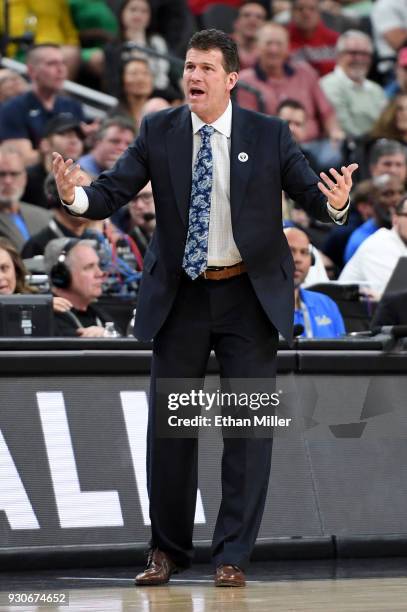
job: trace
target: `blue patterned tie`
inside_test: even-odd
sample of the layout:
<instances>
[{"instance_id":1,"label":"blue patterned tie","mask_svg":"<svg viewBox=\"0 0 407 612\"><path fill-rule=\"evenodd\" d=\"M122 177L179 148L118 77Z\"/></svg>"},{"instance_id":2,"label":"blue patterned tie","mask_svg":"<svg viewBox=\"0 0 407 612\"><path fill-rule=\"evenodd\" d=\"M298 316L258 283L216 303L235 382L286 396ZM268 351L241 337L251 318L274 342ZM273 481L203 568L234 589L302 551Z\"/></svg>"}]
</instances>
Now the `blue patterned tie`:
<instances>
[{"instance_id":1,"label":"blue patterned tie","mask_svg":"<svg viewBox=\"0 0 407 612\"><path fill-rule=\"evenodd\" d=\"M205 125L199 130L201 138L201 145L195 163L193 172L190 204L188 233L182 267L191 279L197 278L207 267L208 242L212 183L213 171L213 162L210 138L215 130L212 126Z\"/></svg>"}]
</instances>

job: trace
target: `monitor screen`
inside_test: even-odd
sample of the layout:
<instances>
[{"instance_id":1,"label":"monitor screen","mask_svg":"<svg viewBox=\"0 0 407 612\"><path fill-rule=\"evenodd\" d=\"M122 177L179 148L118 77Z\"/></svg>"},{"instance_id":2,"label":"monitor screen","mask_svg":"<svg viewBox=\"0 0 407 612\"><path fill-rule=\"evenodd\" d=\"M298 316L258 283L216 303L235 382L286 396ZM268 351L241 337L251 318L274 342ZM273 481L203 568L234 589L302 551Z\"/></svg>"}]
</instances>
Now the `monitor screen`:
<instances>
[{"instance_id":1,"label":"monitor screen","mask_svg":"<svg viewBox=\"0 0 407 612\"><path fill-rule=\"evenodd\" d=\"M53 315L52 302L53 296L49 294L15 294L11 295L0 295L0 336L7 337L46 337L53 336Z\"/></svg>"}]
</instances>

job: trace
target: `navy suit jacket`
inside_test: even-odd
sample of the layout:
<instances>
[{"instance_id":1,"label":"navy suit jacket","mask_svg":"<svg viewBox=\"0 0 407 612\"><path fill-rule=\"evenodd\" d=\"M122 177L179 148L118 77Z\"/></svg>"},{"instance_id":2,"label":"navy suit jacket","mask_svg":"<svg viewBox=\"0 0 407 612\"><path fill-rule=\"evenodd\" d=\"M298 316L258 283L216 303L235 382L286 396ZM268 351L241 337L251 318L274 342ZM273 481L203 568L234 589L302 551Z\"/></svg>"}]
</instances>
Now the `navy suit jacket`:
<instances>
[{"instance_id":1,"label":"navy suit jacket","mask_svg":"<svg viewBox=\"0 0 407 612\"><path fill-rule=\"evenodd\" d=\"M292 334L294 301L292 257L282 229L281 195L283 190L293 199L301 204L310 215L322 221L331 221L326 205L326 199L317 187L318 178L312 170L292 138L287 124L281 120L243 109L234 104L232 115L230 166L230 200L233 236L248 271L248 275L260 302L270 320L288 340ZM146 117L136 140L120 158L113 169L104 173L86 190L90 204L85 216L94 219L105 218L130 200L150 179L156 208L157 227L144 261L144 271L138 298L135 331L137 338L146 341L154 337L166 319L176 296L182 273L182 263L188 226L188 217L192 175L192 126L189 107L184 106L162 111ZM249 156L246 162L240 161L238 156L243 151Z\"/></svg>"}]
</instances>

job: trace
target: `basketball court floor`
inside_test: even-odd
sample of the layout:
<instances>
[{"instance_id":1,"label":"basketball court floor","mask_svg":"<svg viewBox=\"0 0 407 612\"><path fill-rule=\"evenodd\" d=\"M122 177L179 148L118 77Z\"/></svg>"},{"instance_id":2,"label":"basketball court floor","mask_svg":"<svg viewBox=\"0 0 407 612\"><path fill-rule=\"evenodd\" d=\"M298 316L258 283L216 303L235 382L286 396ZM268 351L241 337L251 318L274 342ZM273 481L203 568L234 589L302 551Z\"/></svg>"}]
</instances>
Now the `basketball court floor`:
<instances>
[{"instance_id":1,"label":"basketball court floor","mask_svg":"<svg viewBox=\"0 0 407 612\"><path fill-rule=\"evenodd\" d=\"M143 612L202 612L211 611L240 612L386 612L407 611L407 558L390 558L386 559L287 561L260 562L252 563L247 573L247 588L214 588L212 570L209 565L195 565L192 569L173 577L169 585L154 587L134 587L133 577L141 568L117 568L67 569L32 572L1 572L0 577L0 611L49 611L53 610L83 612L89 611L108 612L136 611ZM7 605L9 594L14 593L65 593L69 598L69 605L25 605L13 606Z\"/></svg>"}]
</instances>

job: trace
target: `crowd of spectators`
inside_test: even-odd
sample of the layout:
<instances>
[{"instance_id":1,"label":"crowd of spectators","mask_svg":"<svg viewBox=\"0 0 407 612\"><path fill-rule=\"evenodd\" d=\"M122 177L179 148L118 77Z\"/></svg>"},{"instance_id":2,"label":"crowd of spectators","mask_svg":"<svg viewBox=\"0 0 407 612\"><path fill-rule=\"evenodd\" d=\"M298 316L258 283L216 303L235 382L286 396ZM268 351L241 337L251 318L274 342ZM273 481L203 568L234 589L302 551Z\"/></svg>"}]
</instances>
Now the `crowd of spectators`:
<instances>
[{"instance_id":1,"label":"crowd of spectators","mask_svg":"<svg viewBox=\"0 0 407 612\"><path fill-rule=\"evenodd\" d=\"M56 0L51 3L21 1L9 4L7 32L4 25L4 2L0 7L3 54L27 64L26 77L7 67L0 70L0 235L9 242L0 248L2 259L15 258L14 251L26 260L43 255L54 241L74 241L71 254L59 250L73 277L81 255L89 255L101 293L136 295L144 255L155 226L154 202L150 184L123 209L104 222L92 222L67 214L60 203L50 171L53 150L81 164L84 185L112 166L137 135L144 115L183 103L182 62L187 41L193 31L207 26L226 29L238 45L241 68L234 99L239 105L287 120L293 137L317 174L353 161L359 162L347 225L333 226L316 222L283 194L283 213L287 236L296 264L296 321L304 323L304 303L308 314L315 308L327 310L319 316L324 325L305 325L303 335L330 336L346 332L332 305L322 298L309 295L307 275L318 283L333 280L360 285L362 298L378 302L400 257L407 256L406 195L407 165L407 0L191 0ZM81 103L63 90L67 78L117 98L117 105L96 118ZM88 303L67 299L75 281L67 288L53 288L55 295L61 294L73 308L87 312L98 290ZM94 331L77 334L102 334L93 315L85 320Z\"/></svg>"}]
</instances>

